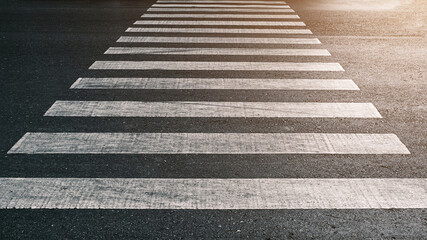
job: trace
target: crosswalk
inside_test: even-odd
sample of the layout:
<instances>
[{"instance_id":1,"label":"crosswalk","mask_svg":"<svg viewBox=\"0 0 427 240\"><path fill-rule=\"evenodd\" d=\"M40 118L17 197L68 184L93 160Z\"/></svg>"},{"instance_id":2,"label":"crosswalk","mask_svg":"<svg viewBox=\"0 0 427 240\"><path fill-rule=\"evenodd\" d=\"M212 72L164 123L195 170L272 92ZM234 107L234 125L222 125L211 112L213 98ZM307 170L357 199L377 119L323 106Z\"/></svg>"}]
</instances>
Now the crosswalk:
<instances>
[{"instance_id":1,"label":"crosswalk","mask_svg":"<svg viewBox=\"0 0 427 240\"><path fill-rule=\"evenodd\" d=\"M339 63L330 61L330 51L318 47L321 43L284 1L234 0L159 0L116 41L119 46L112 46L105 51L104 58L94 62L89 68L92 75L103 73L102 77L80 77L70 88L77 91L134 90L262 90L291 91L346 91L350 94L360 90L353 80L335 77L345 71ZM4 178L0 179L0 208L81 209L309 209L340 209L427 208L426 179L380 178L269 178L222 179L218 178ZM289 154L302 156L387 154L406 155L409 151L394 133L338 132L250 132L110 132L106 129L102 132L28 132L9 150L8 154L49 154L80 155L155 154L180 155L197 154L201 157L208 155L278 154L285 156ZM57 100L46 112L44 116L54 118L203 118L258 118L329 119L378 119L383 117L373 104L368 102L337 102L333 100L322 102L261 102L254 99L250 101L100 101L94 100ZM198 60L197 56L217 56L239 57L234 60ZM280 77L253 77L254 72L278 72ZM213 74L226 72L238 73L247 77L212 77ZM163 60L142 60L137 57L160 54ZM336 75L330 78L309 78L320 73ZM192 44L222 44L218 47L192 46ZM295 58L291 60L269 60L269 57ZM149 78L145 73L150 71L162 74ZM184 72L188 77L176 76L175 72ZM297 78L288 77L288 72L297 73ZM153 47L139 44L168 45ZM120 72L120 77L106 75ZM184 56L188 58L177 60L176 56ZM258 61L254 56L266 58Z\"/></svg>"}]
</instances>

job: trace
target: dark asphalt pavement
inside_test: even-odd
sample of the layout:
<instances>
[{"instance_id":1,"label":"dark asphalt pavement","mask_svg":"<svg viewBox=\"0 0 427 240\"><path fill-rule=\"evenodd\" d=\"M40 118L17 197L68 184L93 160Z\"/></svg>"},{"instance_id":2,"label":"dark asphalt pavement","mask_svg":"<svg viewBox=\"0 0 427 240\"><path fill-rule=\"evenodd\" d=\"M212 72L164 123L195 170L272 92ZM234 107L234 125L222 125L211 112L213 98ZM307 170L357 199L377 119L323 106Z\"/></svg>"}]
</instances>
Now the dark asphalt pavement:
<instances>
[{"instance_id":1,"label":"dark asphalt pavement","mask_svg":"<svg viewBox=\"0 0 427 240\"><path fill-rule=\"evenodd\" d=\"M343 75L325 73L324 77L353 79L361 91L198 90L69 90L78 77L135 77L143 75L149 77L166 77L172 74L177 77L258 77L263 78L322 77L321 73L267 72L143 71L91 71L87 68L96 60L130 60L129 56L107 56L102 54L111 46L130 46L116 41L120 36L137 34L123 34L155 1L8 1L0 2L0 89L2 98L0 109L0 177L151 178L427 178L427 57L426 24L427 4L424 0L402 1L402 5L390 10L354 9L346 5L326 5L326 1L288 0L289 4L320 40L322 49L327 49L333 55L327 60L340 63L346 71ZM427 209L305 210L26 210L0 210L0 239L198 239L229 238L274 239L427 239ZM298 132L395 133L409 149L411 155L125 155L6 155L7 151L27 132ZM381 119L223 118L91 118L43 117L44 112L57 100L79 100L192 101L243 101L372 102L382 115ZM130 57L137 60L217 60L241 61L246 57L227 56L141 56ZM281 57L259 56L252 58L261 61L305 61L305 57ZM180 44L149 44L163 48ZM320 46L288 46L302 48L315 48ZM193 46L219 46L214 44L197 44ZM142 43L131 46L149 46Z\"/></svg>"}]
</instances>

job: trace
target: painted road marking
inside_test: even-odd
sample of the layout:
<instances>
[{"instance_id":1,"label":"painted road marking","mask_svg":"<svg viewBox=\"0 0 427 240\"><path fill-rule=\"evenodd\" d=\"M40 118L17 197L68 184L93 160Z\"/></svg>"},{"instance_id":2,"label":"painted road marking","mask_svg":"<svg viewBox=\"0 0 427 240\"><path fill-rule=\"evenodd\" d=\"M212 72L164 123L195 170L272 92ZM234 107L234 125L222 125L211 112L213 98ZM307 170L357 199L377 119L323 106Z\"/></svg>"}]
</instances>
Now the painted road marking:
<instances>
[{"instance_id":1,"label":"painted road marking","mask_svg":"<svg viewBox=\"0 0 427 240\"><path fill-rule=\"evenodd\" d=\"M136 25L194 25L198 26L209 25L213 26L220 25L231 25L242 26L246 25L251 26L307 26L303 22L281 21L225 21L199 21L195 20L189 21L165 20L140 20L133 23Z\"/></svg>"},{"instance_id":2,"label":"painted road marking","mask_svg":"<svg viewBox=\"0 0 427 240\"><path fill-rule=\"evenodd\" d=\"M188 0L184 1L180 0L160 0L155 3L167 3L184 4L188 3L199 4L214 3L212 4L221 3L229 3L248 4L265 4L278 5L276 4L282 5L287 3L283 1L238 1L218 0L214 1L194 0Z\"/></svg>"},{"instance_id":3,"label":"painted road marking","mask_svg":"<svg viewBox=\"0 0 427 240\"><path fill-rule=\"evenodd\" d=\"M350 79L243 79L221 78L136 78L80 78L70 87L73 89L236 89L259 90L359 90L356 84Z\"/></svg>"},{"instance_id":4,"label":"painted road marking","mask_svg":"<svg viewBox=\"0 0 427 240\"><path fill-rule=\"evenodd\" d=\"M299 15L270 15L248 14L151 14L147 13L143 15L142 14L141 18L212 18L216 19L225 18L233 18L244 19L244 18L251 19L249 18L256 19L265 19L263 20L273 19L277 20L278 19L299 19Z\"/></svg>"},{"instance_id":5,"label":"painted road marking","mask_svg":"<svg viewBox=\"0 0 427 240\"><path fill-rule=\"evenodd\" d=\"M153 12L247 12L268 13L293 13L296 12L292 9L262 9L240 8L190 8L150 8L146 11Z\"/></svg>"},{"instance_id":6,"label":"painted road marking","mask_svg":"<svg viewBox=\"0 0 427 240\"><path fill-rule=\"evenodd\" d=\"M224 33L247 34L313 34L309 29L244 29L222 28L139 28L131 27L126 30L126 32L150 33Z\"/></svg>"},{"instance_id":7,"label":"painted road marking","mask_svg":"<svg viewBox=\"0 0 427 240\"><path fill-rule=\"evenodd\" d=\"M161 7L170 8L206 8L252 8L279 9L287 9L291 8L287 5L262 5L236 4L192 4L189 3L185 4L153 4L152 7L155 8L163 8Z\"/></svg>"},{"instance_id":8,"label":"painted road marking","mask_svg":"<svg viewBox=\"0 0 427 240\"><path fill-rule=\"evenodd\" d=\"M56 101L45 114L45 116L93 117L242 117L275 118L279 117L284 118L381 118L381 116L372 103L331 103L309 102L217 102L195 101L142 102L132 101Z\"/></svg>"},{"instance_id":9,"label":"painted road marking","mask_svg":"<svg viewBox=\"0 0 427 240\"><path fill-rule=\"evenodd\" d=\"M349 179L307 178L299 178L271 179L265 178L247 179L147 178L0 178L0 209L7 209L146 209L397 209L427 209L427 178L412 179L404 178L353 178Z\"/></svg>"},{"instance_id":10,"label":"painted road marking","mask_svg":"<svg viewBox=\"0 0 427 240\"><path fill-rule=\"evenodd\" d=\"M205 62L183 61L96 61L91 65L89 69L104 70L178 70L200 70L233 71L345 71L339 63L304 62Z\"/></svg>"},{"instance_id":11,"label":"painted road marking","mask_svg":"<svg viewBox=\"0 0 427 240\"><path fill-rule=\"evenodd\" d=\"M252 38L230 37L167 37L145 36L121 36L116 42L153 43L221 43L240 44L251 43L258 44L262 43L263 44L321 44L318 38Z\"/></svg>"},{"instance_id":12,"label":"painted road marking","mask_svg":"<svg viewBox=\"0 0 427 240\"><path fill-rule=\"evenodd\" d=\"M286 49L282 48L278 49L242 48L176 48L142 47L110 47L104 54L141 54L164 55L232 55L236 56L247 55L278 56L330 56L330 54L327 50L323 49Z\"/></svg>"},{"instance_id":13,"label":"painted road marking","mask_svg":"<svg viewBox=\"0 0 427 240\"><path fill-rule=\"evenodd\" d=\"M9 150L8 154L131 154L411 154L395 134L357 134L351 133L347 134L333 133L72 133L68 132L60 133L37 133L31 132L26 134Z\"/></svg>"}]
</instances>

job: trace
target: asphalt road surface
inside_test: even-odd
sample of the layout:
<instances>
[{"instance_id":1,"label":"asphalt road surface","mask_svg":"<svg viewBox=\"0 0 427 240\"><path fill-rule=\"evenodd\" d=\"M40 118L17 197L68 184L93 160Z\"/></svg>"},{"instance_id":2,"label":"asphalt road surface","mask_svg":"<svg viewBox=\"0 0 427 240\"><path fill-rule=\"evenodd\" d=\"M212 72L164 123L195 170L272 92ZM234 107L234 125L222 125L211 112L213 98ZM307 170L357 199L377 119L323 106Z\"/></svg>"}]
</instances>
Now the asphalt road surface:
<instances>
[{"instance_id":1,"label":"asphalt road surface","mask_svg":"<svg viewBox=\"0 0 427 240\"><path fill-rule=\"evenodd\" d=\"M382 0L378 1L308 0L271 1L263 0L233 0L83 1L15 1L0 2L1 135L0 142L0 239L339 239L427 239L427 58L426 23L427 3L422 0Z\"/></svg>"}]
</instances>

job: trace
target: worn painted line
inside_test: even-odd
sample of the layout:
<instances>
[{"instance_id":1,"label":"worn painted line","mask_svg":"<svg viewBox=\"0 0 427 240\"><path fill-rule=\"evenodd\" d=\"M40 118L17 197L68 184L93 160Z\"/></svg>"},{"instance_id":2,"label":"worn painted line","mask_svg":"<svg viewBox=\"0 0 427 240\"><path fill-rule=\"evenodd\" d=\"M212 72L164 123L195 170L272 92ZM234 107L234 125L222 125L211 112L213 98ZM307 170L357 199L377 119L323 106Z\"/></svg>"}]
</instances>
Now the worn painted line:
<instances>
[{"instance_id":1,"label":"worn painted line","mask_svg":"<svg viewBox=\"0 0 427 240\"><path fill-rule=\"evenodd\" d=\"M116 42L139 43L218 43L241 44L279 44L321 44L318 38L253 38L231 37L168 37L146 36L121 36Z\"/></svg>"},{"instance_id":2,"label":"worn painted line","mask_svg":"<svg viewBox=\"0 0 427 240\"><path fill-rule=\"evenodd\" d=\"M375 178L352 178L348 179L328 178L300 178L270 179L266 178L250 179L162 178L0 178L0 209L157 209L423 209L427 208L427 178L387 178L383 179Z\"/></svg>"},{"instance_id":3,"label":"worn painted line","mask_svg":"<svg viewBox=\"0 0 427 240\"><path fill-rule=\"evenodd\" d=\"M248 8L267 9L287 9L291 8L287 5L264 5L236 4L193 4L187 3L185 4L153 4L152 7L155 8L164 8L162 7L169 8Z\"/></svg>"},{"instance_id":4,"label":"worn painted line","mask_svg":"<svg viewBox=\"0 0 427 240\"><path fill-rule=\"evenodd\" d=\"M265 20L272 19L276 20L285 19L297 19L301 18L297 15L271 15L249 14L153 14L145 13L145 14L140 17L143 18L191 18L212 19L216 19L227 18L231 19L235 18L242 19L261 19Z\"/></svg>"},{"instance_id":5,"label":"worn painted line","mask_svg":"<svg viewBox=\"0 0 427 240\"><path fill-rule=\"evenodd\" d=\"M284 48L276 49L246 48L182 48L140 47L110 47L104 54L141 54L164 55L231 55L235 56L248 55L276 56L331 56L327 49L288 49Z\"/></svg>"},{"instance_id":6,"label":"worn painted line","mask_svg":"<svg viewBox=\"0 0 427 240\"><path fill-rule=\"evenodd\" d=\"M205 70L228 71L344 71L344 70L339 63L306 62L205 62L183 61L95 61L90 67L90 69L103 70L195 70Z\"/></svg>"},{"instance_id":7,"label":"worn painted line","mask_svg":"<svg viewBox=\"0 0 427 240\"><path fill-rule=\"evenodd\" d=\"M155 3L165 3L184 4L190 3L195 4L205 4L209 3L216 4L229 3L248 4L260 4L283 5L287 3L283 1L235 1L221 0L211 1L205 0L207 1L201 0L188 0L184 1L180 0L160 0Z\"/></svg>"},{"instance_id":8,"label":"worn painted line","mask_svg":"<svg viewBox=\"0 0 427 240\"><path fill-rule=\"evenodd\" d=\"M240 8L150 8L146 11L153 12L244 12L271 13L293 13L296 12L292 9L270 9Z\"/></svg>"},{"instance_id":9,"label":"worn painted line","mask_svg":"<svg viewBox=\"0 0 427 240\"><path fill-rule=\"evenodd\" d=\"M136 25L154 25L158 26L159 25L189 25L202 26L206 25L215 26L221 25L250 26L307 26L303 22L283 21L199 21L195 20L189 21L167 20L140 20L133 23Z\"/></svg>"},{"instance_id":10,"label":"worn painted line","mask_svg":"<svg viewBox=\"0 0 427 240\"><path fill-rule=\"evenodd\" d=\"M313 34L309 29L244 29L222 28L137 28L131 27L126 30L126 32L150 33L224 33L247 34Z\"/></svg>"},{"instance_id":11,"label":"worn painted line","mask_svg":"<svg viewBox=\"0 0 427 240\"><path fill-rule=\"evenodd\" d=\"M70 87L73 89L221 89L235 89L258 90L359 90L356 84L350 79L244 79L222 78L80 78Z\"/></svg>"},{"instance_id":12,"label":"worn painted line","mask_svg":"<svg viewBox=\"0 0 427 240\"><path fill-rule=\"evenodd\" d=\"M153 102L121 101L56 101L45 114L45 116L95 117L218 117L271 118L378 118L382 117L372 103L331 103L309 102L219 102L187 101Z\"/></svg>"},{"instance_id":13,"label":"worn painted line","mask_svg":"<svg viewBox=\"0 0 427 240\"><path fill-rule=\"evenodd\" d=\"M31 132L26 134L9 150L8 154L133 154L409 154L408 150L395 134L357 134L351 133L347 134L335 133L72 133L68 132L58 133L37 133Z\"/></svg>"}]
</instances>

